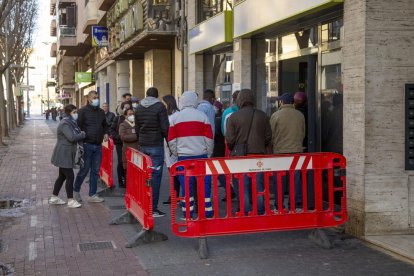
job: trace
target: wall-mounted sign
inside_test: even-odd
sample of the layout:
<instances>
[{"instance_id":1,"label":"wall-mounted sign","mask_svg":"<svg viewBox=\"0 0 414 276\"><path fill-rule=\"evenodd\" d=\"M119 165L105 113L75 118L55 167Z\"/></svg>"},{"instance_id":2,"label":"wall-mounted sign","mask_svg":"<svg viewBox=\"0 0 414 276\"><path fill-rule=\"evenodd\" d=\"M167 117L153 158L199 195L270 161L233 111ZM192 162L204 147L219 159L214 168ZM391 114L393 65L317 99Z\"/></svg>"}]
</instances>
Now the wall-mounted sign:
<instances>
[{"instance_id":1,"label":"wall-mounted sign","mask_svg":"<svg viewBox=\"0 0 414 276\"><path fill-rule=\"evenodd\" d=\"M261 0L259 5L257 0L247 0L242 2L234 7L234 38L241 37L261 30L272 25L296 18L300 16L311 14L324 8L327 8L342 3L344 0L298 0L294 1L288 0Z\"/></svg>"},{"instance_id":2,"label":"wall-mounted sign","mask_svg":"<svg viewBox=\"0 0 414 276\"><path fill-rule=\"evenodd\" d=\"M106 27L100 26L92 26L92 46L97 47L107 47L108 45L108 30Z\"/></svg>"},{"instance_id":3,"label":"wall-mounted sign","mask_svg":"<svg viewBox=\"0 0 414 276\"><path fill-rule=\"evenodd\" d=\"M199 24L189 31L189 50L190 54L198 53L224 43L231 43L233 40L233 11L225 11Z\"/></svg>"},{"instance_id":4,"label":"wall-mounted sign","mask_svg":"<svg viewBox=\"0 0 414 276\"><path fill-rule=\"evenodd\" d=\"M89 72L75 72L75 82L78 83L89 83L94 81L94 78L93 73Z\"/></svg>"},{"instance_id":5,"label":"wall-mounted sign","mask_svg":"<svg viewBox=\"0 0 414 276\"><path fill-rule=\"evenodd\" d=\"M46 85L46 87L55 87L56 86L56 82L50 81L48 81Z\"/></svg>"}]
</instances>

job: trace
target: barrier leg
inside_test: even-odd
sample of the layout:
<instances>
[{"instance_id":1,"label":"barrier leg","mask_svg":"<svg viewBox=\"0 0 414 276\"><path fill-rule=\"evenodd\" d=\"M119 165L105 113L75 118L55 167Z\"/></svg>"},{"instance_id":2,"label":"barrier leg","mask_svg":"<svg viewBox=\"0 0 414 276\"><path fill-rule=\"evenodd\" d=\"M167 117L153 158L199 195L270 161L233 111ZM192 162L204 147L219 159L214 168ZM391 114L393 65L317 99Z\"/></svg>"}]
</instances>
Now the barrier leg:
<instances>
[{"instance_id":1,"label":"barrier leg","mask_svg":"<svg viewBox=\"0 0 414 276\"><path fill-rule=\"evenodd\" d=\"M200 259L207 259L209 254L208 253L208 249L207 238L199 238L198 243L198 252Z\"/></svg>"},{"instance_id":2,"label":"barrier leg","mask_svg":"<svg viewBox=\"0 0 414 276\"><path fill-rule=\"evenodd\" d=\"M98 190L96 194L103 197L124 197L125 195L125 189L122 189L116 190L113 188L109 188L102 179L98 179Z\"/></svg>"},{"instance_id":3,"label":"barrier leg","mask_svg":"<svg viewBox=\"0 0 414 276\"><path fill-rule=\"evenodd\" d=\"M147 243L163 241L168 240L168 237L164 234L155 231L142 229L142 230L135 235L127 242L125 246L126 248L130 248L138 245L141 243Z\"/></svg>"},{"instance_id":4,"label":"barrier leg","mask_svg":"<svg viewBox=\"0 0 414 276\"><path fill-rule=\"evenodd\" d=\"M315 229L308 235L309 239L315 243L323 248L327 249L331 249L333 247L332 243L329 239L326 233L321 229Z\"/></svg>"},{"instance_id":5,"label":"barrier leg","mask_svg":"<svg viewBox=\"0 0 414 276\"><path fill-rule=\"evenodd\" d=\"M137 222L137 220L127 211L112 219L109 223L109 225L130 224L131 223Z\"/></svg>"}]
</instances>

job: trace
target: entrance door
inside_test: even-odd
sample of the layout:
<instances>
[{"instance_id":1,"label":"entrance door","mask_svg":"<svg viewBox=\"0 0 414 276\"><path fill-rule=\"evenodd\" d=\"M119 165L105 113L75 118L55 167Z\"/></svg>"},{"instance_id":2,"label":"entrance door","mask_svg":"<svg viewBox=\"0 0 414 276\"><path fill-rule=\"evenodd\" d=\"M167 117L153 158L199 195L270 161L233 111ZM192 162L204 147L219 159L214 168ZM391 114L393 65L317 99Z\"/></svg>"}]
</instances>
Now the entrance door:
<instances>
[{"instance_id":1,"label":"entrance door","mask_svg":"<svg viewBox=\"0 0 414 276\"><path fill-rule=\"evenodd\" d=\"M320 138L316 135L317 119L318 118L317 114L316 77L316 67L317 55L309 55L280 61L279 64L279 95L285 93L289 93L293 95L297 92L303 92L306 94L308 101L306 105L301 110L305 116L307 128L307 134L304 143L304 147L306 147L306 151L311 152L319 151L320 147L318 142Z\"/></svg>"}]
</instances>

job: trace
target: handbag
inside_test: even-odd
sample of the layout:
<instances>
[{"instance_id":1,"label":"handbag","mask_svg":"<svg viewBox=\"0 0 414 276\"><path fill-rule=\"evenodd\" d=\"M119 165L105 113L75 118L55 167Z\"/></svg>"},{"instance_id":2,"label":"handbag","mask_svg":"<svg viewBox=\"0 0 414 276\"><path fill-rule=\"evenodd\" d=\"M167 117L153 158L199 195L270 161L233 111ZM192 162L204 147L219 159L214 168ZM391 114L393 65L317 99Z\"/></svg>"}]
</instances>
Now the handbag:
<instances>
[{"instance_id":1,"label":"handbag","mask_svg":"<svg viewBox=\"0 0 414 276\"><path fill-rule=\"evenodd\" d=\"M231 153L231 156L247 156L248 152L248 142L252 125L254 119L255 109L253 109L252 119L251 120L248 132L248 134L246 142L242 144L236 144L233 149Z\"/></svg>"}]
</instances>

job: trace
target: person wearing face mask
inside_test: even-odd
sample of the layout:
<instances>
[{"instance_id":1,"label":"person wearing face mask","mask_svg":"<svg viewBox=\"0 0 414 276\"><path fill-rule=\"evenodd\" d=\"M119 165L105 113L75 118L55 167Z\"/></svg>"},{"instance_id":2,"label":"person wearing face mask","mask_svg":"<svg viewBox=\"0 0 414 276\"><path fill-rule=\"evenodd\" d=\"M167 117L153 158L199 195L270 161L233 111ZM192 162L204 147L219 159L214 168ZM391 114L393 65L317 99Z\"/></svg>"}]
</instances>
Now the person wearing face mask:
<instances>
[{"instance_id":1,"label":"person wearing face mask","mask_svg":"<svg viewBox=\"0 0 414 276\"><path fill-rule=\"evenodd\" d=\"M64 118L61 120L57 129L57 142L52 154L51 163L55 166L59 168L59 175L55 182L54 186L53 193L49 200L49 204L56 205L66 204L65 201L58 197L58 195L65 181L66 181L65 187L67 195L69 208L76 208L81 207L81 204L73 198L73 191L74 173L73 169L76 164L77 143L81 141L86 137L86 133L79 128L76 121L78 119L78 115L76 106L70 104L64 107Z\"/></svg>"},{"instance_id":2,"label":"person wearing face mask","mask_svg":"<svg viewBox=\"0 0 414 276\"><path fill-rule=\"evenodd\" d=\"M97 190L97 181L99 177L99 172L101 164L102 154L102 142L108 140L109 127L106 118L105 113L99 106L99 99L97 91L89 91L87 98L87 105L79 109L77 122L80 129L86 133L86 136L84 142L84 164L80 169L76 177L74 187L74 196L77 201L82 201L80 194L81 185L90 171L89 193L88 202L95 203L103 202L105 200L96 194Z\"/></svg>"},{"instance_id":3,"label":"person wearing face mask","mask_svg":"<svg viewBox=\"0 0 414 276\"><path fill-rule=\"evenodd\" d=\"M132 97L131 100L132 106L132 110L133 108L134 112L136 112L139 104L139 99L136 97Z\"/></svg>"},{"instance_id":4,"label":"person wearing face mask","mask_svg":"<svg viewBox=\"0 0 414 276\"><path fill-rule=\"evenodd\" d=\"M122 152L122 162L124 170L124 175L127 176L126 171L127 167L126 152L129 147L135 149L139 150L138 136L136 135L135 126L135 118L133 109L129 109L124 112L125 119L124 122L120 124L119 129L119 136L123 143Z\"/></svg>"},{"instance_id":5,"label":"person wearing face mask","mask_svg":"<svg viewBox=\"0 0 414 276\"><path fill-rule=\"evenodd\" d=\"M124 111L123 112L122 115L118 115L114 120L110 128L110 135L114 142L114 143L116 150L118 163L117 161L117 166L118 186L121 188L125 188L125 176L124 171L125 167L123 167L122 160L122 151L123 143L121 138L119 134L120 125L124 122L126 118L124 114L127 110L131 109L131 102L128 101L124 102L120 105L120 109Z\"/></svg>"}]
</instances>

